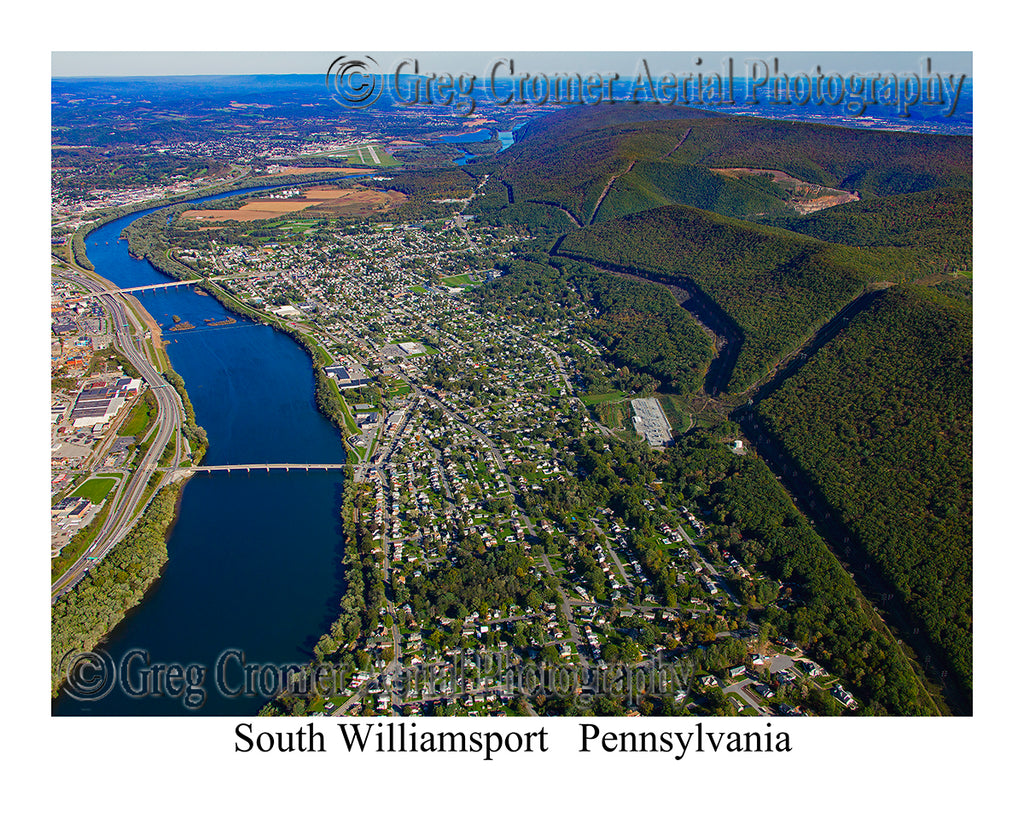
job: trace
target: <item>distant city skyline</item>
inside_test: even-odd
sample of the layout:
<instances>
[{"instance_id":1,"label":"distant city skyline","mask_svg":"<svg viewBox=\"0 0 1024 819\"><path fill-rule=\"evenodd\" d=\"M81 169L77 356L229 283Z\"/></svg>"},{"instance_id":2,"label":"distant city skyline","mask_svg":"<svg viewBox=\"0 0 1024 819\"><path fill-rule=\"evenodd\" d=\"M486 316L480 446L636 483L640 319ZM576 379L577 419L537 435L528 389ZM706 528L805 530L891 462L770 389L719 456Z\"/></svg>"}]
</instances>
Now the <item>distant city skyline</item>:
<instances>
[{"instance_id":1,"label":"distant city skyline","mask_svg":"<svg viewBox=\"0 0 1024 819\"><path fill-rule=\"evenodd\" d=\"M973 75L973 53L968 51L790 51L766 49L652 51L522 51L495 49L490 51L436 51L432 50L378 51L366 49L331 52L260 51L190 52L154 51L139 52L59 51L51 52L51 73L52 77L181 76L279 74L323 74L334 59L343 55L369 56L376 60L383 74L392 73L402 59L418 59L421 73L440 72L484 74L497 59L514 59L517 72L563 72L631 74L636 71L641 58L646 58L652 72L719 71L725 59L732 57L737 77L746 74L746 61L779 58L779 72L810 73L820 66L822 73L921 72L922 61L930 57L933 72Z\"/></svg>"}]
</instances>

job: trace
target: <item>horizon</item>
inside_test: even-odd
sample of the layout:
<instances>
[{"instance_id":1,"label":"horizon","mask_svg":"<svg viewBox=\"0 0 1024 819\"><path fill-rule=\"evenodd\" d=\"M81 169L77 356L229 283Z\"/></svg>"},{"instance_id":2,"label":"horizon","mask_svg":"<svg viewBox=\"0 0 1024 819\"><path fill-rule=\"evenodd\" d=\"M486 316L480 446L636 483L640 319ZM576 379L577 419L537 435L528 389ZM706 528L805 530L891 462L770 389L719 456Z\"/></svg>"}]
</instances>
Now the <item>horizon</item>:
<instances>
[{"instance_id":1,"label":"horizon","mask_svg":"<svg viewBox=\"0 0 1024 819\"><path fill-rule=\"evenodd\" d=\"M725 59L733 58L737 76L745 74L746 61L779 59L781 73L813 72L816 63L824 73L899 73L922 70L924 61L931 59L932 72L961 74L973 80L973 51L875 51L793 51L762 49L726 51L525 51L496 49L492 51L411 51L378 51L370 56L379 64L381 75L394 73L394 67L404 60L415 60L419 64L415 73L484 71L494 60L509 59L520 61L517 71L591 73L623 75L637 71L640 59L648 59L652 72L691 70L718 70ZM365 54L364 49L332 52L51 52L51 79L115 79L177 77L308 76L324 75L334 59L345 53Z\"/></svg>"}]
</instances>

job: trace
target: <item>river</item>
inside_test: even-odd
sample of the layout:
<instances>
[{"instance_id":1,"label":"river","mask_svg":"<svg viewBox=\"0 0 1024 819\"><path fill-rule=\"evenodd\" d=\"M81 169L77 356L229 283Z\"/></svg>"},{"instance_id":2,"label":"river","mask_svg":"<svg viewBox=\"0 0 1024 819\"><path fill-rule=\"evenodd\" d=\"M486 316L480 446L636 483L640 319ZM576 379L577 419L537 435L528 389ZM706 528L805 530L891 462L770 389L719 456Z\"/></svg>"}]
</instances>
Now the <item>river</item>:
<instances>
[{"instance_id":1,"label":"river","mask_svg":"<svg viewBox=\"0 0 1024 819\"><path fill-rule=\"evenodd\" d=\"M129 677L99 701L80 702L62 692L51 710L56 715L246 715L256 713L266 699L258 690L252 695L238 694L238 675L231 674L227 691L220 691L215 679L218 660L226 651L243 652L247 663L273 677L266 668L308 661L313 644L333 620L342 591L341 559L343 547L339 516L342 487L340 473L215 473L195 475L183 489L179 515L168 541L169 562L143 602L116 627L101 647L117 665L129 658ZM307 354L286 334L231 314L213 298L181 286L140 296L144 308L167 329L174 314L196 326L194 330L164 333L173 367L183 377L200 423L209 434L208 464L271 462L344 462L346 455L339 432L315 409L311 363ZM120 218L94 231L86 240L87 253L98 274L123 287L170 280L146 261L133 259L119 236L125 226L152 209ZM195 667L196 701L206 695L201 708L187 708L166 675L151 670L156 665ZM223 327L206 327L206 319L220 320L232 316L237 322ZM239 667L236 652L227 664L233 672Z\"/></svg>"},{"instance_id":2,"label":"river","mask_svg":"<svg viewBox=\"0 0 1024 819\"><path fill-rule=\"evenodd\" d=\"M455 135L441 137L437 139L437 143L450 145L457 148L460 143L473 143L486 142L495 137L499 140L501 146L496 153L501 153L513 145L515 141L515 133L522 127L522 123L509 131L492 131L488 129L481 129L471 132ZM475 155L459 149L463 155L453 161L455 165L462 166L475 159Z\"/></svg>"},{"instance_id":3,"label":"river","mask_svg":"<svg viewBox=\"0 0 1024 819\"><path fill-rule=\"evenodd\" d=\"M201 473L191 478L182 493L180 513L168 540L169 563L140 606L128 614L100 647L119 666L127 657L127 677L101 699L81 703L63 691L51 708L55 715L251 715L268 699L260 693L235 695L239 678L233 673L224 692L216 681L217 662L227 651L232 672L238 670L237 652L244 652L246 663L272 680L277 667L309 661L315 641L330 628L343 592L341 562L343 543L339 515L342 489L340 473ZM143 294L138 299L163 329L172 365L185 381L199 424L207 430L210 443L204 463L341 463L347 458L339 432L316 410L311 362L307 354L288 335L231 313L212 297L182 286ZM98 274L123 288L171 280L147 261L132 258L120 234L129 223L160 208L151 208L117 219L92 232L86 239L87 254ZM200 708L186 707L181 696L151 694L149 689L173 689L147 670L157 665L204 668L205 680L196 686L206 698ZM459 143L491 138L490 130L438 140ZM194 204L266 189L253 188L188 200ZM196 328L168 333L175 315ZM235 317L236 324L208 327L206 319L220 320ZM513 131L499 134L503 150L513 143ZM461 166L475 157L465 152L456 164Z\"/></svg>"}]
</instances>

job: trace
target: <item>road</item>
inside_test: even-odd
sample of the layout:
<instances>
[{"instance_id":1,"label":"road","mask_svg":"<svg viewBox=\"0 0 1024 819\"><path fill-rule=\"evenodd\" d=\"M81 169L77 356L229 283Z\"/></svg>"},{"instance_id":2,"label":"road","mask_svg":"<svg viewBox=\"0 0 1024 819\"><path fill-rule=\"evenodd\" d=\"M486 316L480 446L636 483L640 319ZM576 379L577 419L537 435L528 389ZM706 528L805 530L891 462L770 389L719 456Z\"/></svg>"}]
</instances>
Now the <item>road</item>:
<instances>
[{"instance_id":1,"label":"road","mask_svg":"<svg viewBox=\"0 0 1024 819\"><path fill-rule=\"evenodd\" d=\"M723 591L734 605L740 605L739 600L723 576L707 559L701 550L696 548L696 544L681 524L675 529L684 539L690 547L694 547L693 554L704 566L708 576L714 579L719 589ZM662 510L667 510L667 506L661 505Z\"/></svg>"},{"instance_id":2,"label":"road","mask_svg":"<svg viewBox=\"0 0 1024 819\"><path fill-rule=\"evenodd\" d=\"M244 279L264 276L262 272L255 273L236 273L204 278L184 279L169 282L157 283L121 288L93 289L90 293L79 295L68 300L75 301L86 298L101 298L105 295L130 294L182 287L195 287L207 281L228 281L236 279Z\"/></svg>"},{"instance_id":3,"label":"road","mask_svg":"<svg viewBox=\"0 0 1024 819\"><path fill-rule=\"evenodd\" d=\"M153 393L157 406L153 437L149 447L127 485L111 501L110 512L91 546L51 587L51 599L54 600L80 580L93 562L105 556L130 529L141 515L143 509L136 509L168 443L173 441L174 445L170 466L171 470L177 468L182 454L181 429L184 413L180 398L176 390L167 383L150 358L151 353L145 342L146 327L144 323L128 305L125 296L107 293L98 296L106 308L114 326L114 348L126 357ZM77 268L65 276L89 292L109 290L108 282Z\"/></svg>"},{"instance_id":4,"label":"road","mask_svg":"<svg viewBox=\"0 0 1024 819\"><path fill-rule=\"evenodd\" d=\"M735 694L755 710L759 716L767 716L771 715L771 711L767 709L751 696L746 690L747 685L750 684L750 680L744 680L724 688L724 692L727 696L730 694Z\"/></svg>"}]
</instances>

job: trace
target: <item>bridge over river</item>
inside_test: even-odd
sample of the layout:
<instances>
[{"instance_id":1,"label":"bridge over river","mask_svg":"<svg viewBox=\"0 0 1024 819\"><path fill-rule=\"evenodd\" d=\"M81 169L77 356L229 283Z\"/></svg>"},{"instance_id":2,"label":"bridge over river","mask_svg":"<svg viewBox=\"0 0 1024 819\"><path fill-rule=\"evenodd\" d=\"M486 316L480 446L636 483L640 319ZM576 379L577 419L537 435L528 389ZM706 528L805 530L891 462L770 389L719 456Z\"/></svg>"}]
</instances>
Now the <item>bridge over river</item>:
<instances>
[{"instance_id":1,"label":"bridge over river","mask_svg":"<svg viewBox=\"0 0 1024 819\"><path fill-rule=\"evenodd\" d=\"M227 281L235 279L243 279L256 277L264 275L263 273L244 273L240 274L228 274L197 279L184 279L167 282L159 282L123 288L98 290L75 294L69 297L67 301L72 302L88 298L119 294L131 294L156 291L163 289L182 287L194 287L206 282Z\"/></svg>"},{"instance_id":2,"label":"bridge over river","mask_svg":"<svg viewBox=\"0 0 1024 819\"><path fill-rule=\"evenodd\" d=\"M342 463L252 463L248 464L206 465L183 467L175 471L174 478L184 477L201 472L264 471L283 471L287 472L292 470L301 471L319 470L326 471L342 471L353 468L354 464Z\"/></svg>"}]
</instances>

